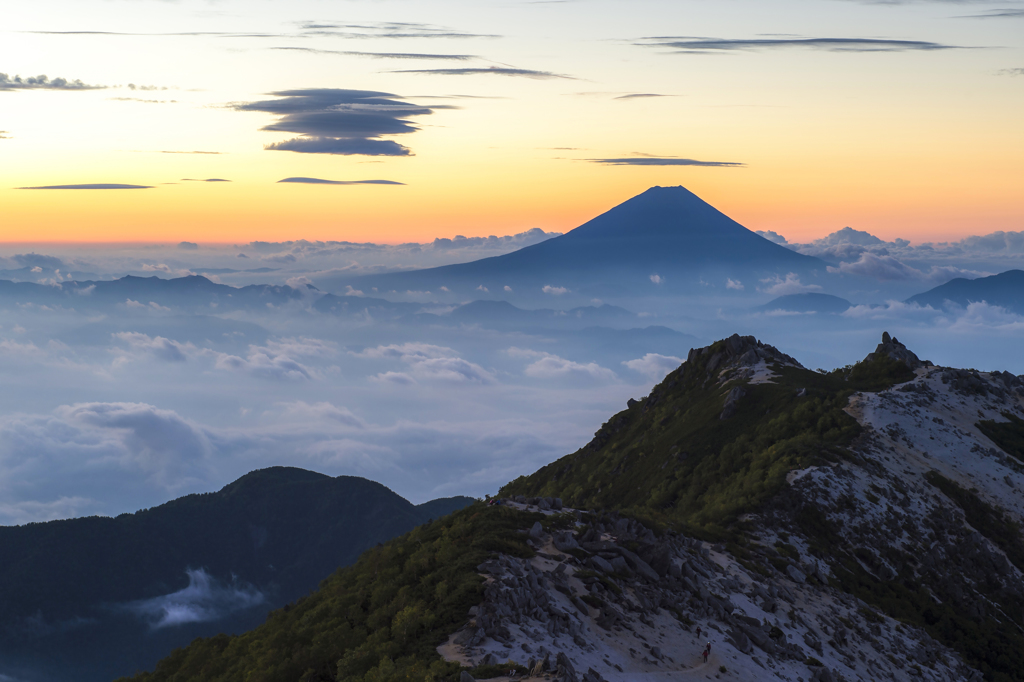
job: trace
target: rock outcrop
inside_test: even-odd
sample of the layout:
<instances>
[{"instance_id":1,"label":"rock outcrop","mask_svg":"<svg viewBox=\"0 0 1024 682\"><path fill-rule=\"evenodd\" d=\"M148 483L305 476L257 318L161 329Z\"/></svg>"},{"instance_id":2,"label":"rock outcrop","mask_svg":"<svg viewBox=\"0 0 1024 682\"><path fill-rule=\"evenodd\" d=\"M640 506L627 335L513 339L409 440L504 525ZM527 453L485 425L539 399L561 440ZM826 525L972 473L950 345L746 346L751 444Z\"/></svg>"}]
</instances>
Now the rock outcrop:
<instances>
[{"instance_id":1,"label":"rock outcrop","mask_svg":"<svg viewBox=\"0 0 1024 682\"><path fill-rule=\"evenodd\" d=\"M923 366L929 367L934 365L930 361L922 360L894 337L890 337L889 332L883 332L881 343L877 346L874 352L868 354L865 358L864 362L869 362L874 360L879 357L887 357L893 360L904 362L911 370L915 370Z\"/></svg>"}]
</instances>

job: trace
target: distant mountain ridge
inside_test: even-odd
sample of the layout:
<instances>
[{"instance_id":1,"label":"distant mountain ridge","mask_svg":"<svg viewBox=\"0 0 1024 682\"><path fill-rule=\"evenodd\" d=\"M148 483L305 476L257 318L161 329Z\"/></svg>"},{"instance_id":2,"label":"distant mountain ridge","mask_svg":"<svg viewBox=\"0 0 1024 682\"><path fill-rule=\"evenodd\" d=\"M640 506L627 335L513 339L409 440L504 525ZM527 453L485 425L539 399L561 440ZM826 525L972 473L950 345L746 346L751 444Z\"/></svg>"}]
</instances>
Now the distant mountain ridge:
<instances>
[{"instance_id":1,"label":"distant mountain ridge","mask_svg":"<svg viewBox=\"0 0 1024 682\"><path fill-rule=\"evenodd\" d=\"M443 287L476 289L481 286L497 292L508 286L515 292L524 287L537 293L544 287L568 287L588 294L644 292L653 295L662 290L680 291L699 288L702 274L723 278L775 274L825 272L825 264L817 258L802 255L757 235L681 187L654 187L561 236L503 255L470 262L421 270L321 280L321 287L337 289L347 282L364 289L375 287L380 291L433 290Z\"/></svg>"},{"instance_id":2,"label":"distant mountain ridge","mask_svg":"<svg viewBox=\"0 0 1024 682\"><path fill-rule=\"evenodd\" d=\"M766 312L781 310L789 312L808 313L829 313L836 314L844 312L851 307L850 301L834 295L813 292L794 294L781 296L757 308Z\"/></svg>"},{"instance_id":3,"label":"distant mountain ridge","mask_svg":"<svg viewBox=\"0 0 1024 682\"><path fill-rule=\"evenodd\" d=\"M27 668L42 669L55 679L72 674L75 680L107 680L153 664L160 656L198 636L248 629L262 622L267 611L287 603L315 588L323 578L355 560L364 550L473 502L472 498L454 497L413 505L379 483L351 476L332 477L292 467L274 467L251 472L216 492L186 496L156 507L116 517L92 517L0 528L0 648L0 674L14 674L8 666L19 661ZM66 660L48 655L59 650Z\"/></svg>"},{"instance_id":4,"label":"distant mountain ridge","mask_svg":"<svg viewBox=\"0 0 1024 682\"><path fill-rule=\"evenodd\" d=\"M996 275L974 279L957 278L923 293L918 294L907 299L907 303L916 303L923 306L929 305L937 309L943 308L948 301L964 307L973 302L985 302L990 305L1002 307L1011 312L1024 315L1024 270L1010 270Z\"/></svg>"},{"instance_id":5,"label":"distant mountain ridge","mask_svg":"<svg viewBox=\"0 0 1024 682\"><path fill-rule=\"evenodd\" d=\"M254 307L266 309L267 304L282 305L303 298L303 291L286 285L250 285L243 287L234 287L214 282L200 275L191 275L177 278L143 277L129 275L113 280L79 281L67 281L49 284L0 280L0 300L8 299L19 302L85 308L132 302L144 306L152 304L168 307L205 307L208 311L221 304L235 308Z\"/></svg>"}]
</instances>

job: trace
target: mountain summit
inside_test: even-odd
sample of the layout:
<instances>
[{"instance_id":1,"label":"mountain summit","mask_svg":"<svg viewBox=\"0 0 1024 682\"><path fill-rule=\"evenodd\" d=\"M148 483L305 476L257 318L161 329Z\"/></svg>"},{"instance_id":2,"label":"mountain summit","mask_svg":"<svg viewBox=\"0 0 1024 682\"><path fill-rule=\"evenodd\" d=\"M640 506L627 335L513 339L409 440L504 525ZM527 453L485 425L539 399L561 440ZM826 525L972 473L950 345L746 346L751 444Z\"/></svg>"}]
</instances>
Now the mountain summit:
<instances>
[{"instance_id":1,"label":"mountain summit","mask_svg":"<svg viewBox=\"0 0 1024 682\"><path fill-rule=\"evenodd\" d=\"M825 269L821 260L791 251L752 232L683 187L654 187L563 235L507 254L466 263L415 271L364 276L357 279L320 282L329 289L349 282L363 289L376 287L379 291L436 289L445 286L452 290L484 287L497 292L506 287L536 290L546 286L567 288L589 294L678 292L702 287L702 279L713 278L724 288L727 277L736 280L776 275L784 277L789 271L802 274Z\"/></svg>"}]
</instances>

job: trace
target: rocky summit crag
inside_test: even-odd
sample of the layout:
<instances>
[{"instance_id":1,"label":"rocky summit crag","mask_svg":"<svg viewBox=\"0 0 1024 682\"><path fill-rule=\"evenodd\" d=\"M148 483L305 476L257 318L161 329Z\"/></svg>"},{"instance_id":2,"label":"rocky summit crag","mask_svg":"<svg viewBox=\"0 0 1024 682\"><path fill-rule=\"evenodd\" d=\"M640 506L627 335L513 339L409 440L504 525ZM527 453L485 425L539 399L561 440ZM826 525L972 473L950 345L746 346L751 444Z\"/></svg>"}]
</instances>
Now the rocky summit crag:
<instances>
[{"instance_id":1,"label":"rocky summit crag","mask_svg":"<svg viewBox=\"0 0 1024 682\"><path fill-rule=\"evenodd\" d=\"M362 682L534 678L571 682L680 681L693 679L814 681L903 680L1022 682L1024 674L1024 379L1013 374L935 367L886 334L878 348L860 363L828 372L807 370L792 358L752 337L734 336L694 351L647 396L611 418L582 449L506 486L490 504L478 503L364 554L357 564L334 575L319 590L242 637L198 641L160 664L145 680L289 680Z\"/></svg>"}]
</instances>

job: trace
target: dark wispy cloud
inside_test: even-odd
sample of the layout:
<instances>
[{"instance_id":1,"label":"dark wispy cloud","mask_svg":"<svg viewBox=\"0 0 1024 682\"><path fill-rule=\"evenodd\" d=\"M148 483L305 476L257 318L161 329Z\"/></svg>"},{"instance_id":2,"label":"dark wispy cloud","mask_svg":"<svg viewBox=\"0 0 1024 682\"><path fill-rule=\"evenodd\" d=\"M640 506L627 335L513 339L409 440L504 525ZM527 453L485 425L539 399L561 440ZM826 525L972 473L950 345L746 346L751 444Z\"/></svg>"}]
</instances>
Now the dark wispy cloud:
<instances>
[{"instance_id":1,"label":"dark wispy cloud","mask_svg":"<svg viewBox=\"0 0 1024 682\"><path fill-rule=\"evenodd\" d=\"M305 47L285 47L268 48L273 50L296 51L318 54L325 54L362 57L378 59L457 61L465 61L479 59L477 55L461 54L413 53L391 52L370 52L320 49Z\"/></svg>"},{"instance_id":2,"label":"dark wispy cloud","mask_svg":"<svg viewBox=\"0 0 1024 682\"><path fill-rule=\"evenodd\" d=\"M198 179L190 178L184 178L180 180L183 182L199 182L216 183L231 182L230 180L219 178Z\"/></svg>"},{"instance_id":3,"label":"dark wispy cloud","mask_svg":"<svg viewBox=\"0 0 1024 682\"><path fill-rule=\"evenodd\" d=\"M671 97L671 95L667 95L654 93L631 93L614 97L614 99L619 100L641 99L646 98L652 98Z\"/></svg>"},{"instance_id":4,"label":"dark wispy cloud","mask_svg":"<svg viewBox=\"0 0 1024 682\"><path fill-rule=\"evenodd\" d=\"M925 41L870 38L808 38L804 37L782 38L730 39L660 36L643 38L639 44L644 46L670 49L678 53L700 54L773 49L803 48L836 52L891 52L914 51L936 51L962 48L957 46Z\"/></svg>"},{"instance_id":5,"label":"dark wispy cloud","mask_svg":"<svg viewBox=\"0 0 1024 682\"><path fill-rule=\"evenodd\" d=\"M46 75L23 78L17 75L12 78L7 73L0 73L0 91L29 90L45 90L78 91L104 89L108 86L88 85L77 79L69 80L62 78L49 79Z\"/></svg>"},{"instance_id":6,"label":"dark wispy cloud","mask_svg":"<svg viewBox=\"0 0 1024 682\"><path fill-rule=\"evenodd\" d=\"M341 181L307 177L290 177L278 181L278 183L312 184L319 185L406 185L404 183L388 180L359 180Z\"/></svg>"},{"instance_id":7,"label":"dark wispy cloud","mask_svg":"<svg viewBox=\"0 0 1024 682\"><path fill-rule=\"evenodd\" d=\"M1008 69L1004 69L997 72L1001 75L1018 76L1024 76L1024 68L1009 68Z\"/></svg>"},{"instance_id":8,"label":"dark wispy cloud","mask_svg":"<svg viewBox=\"0 0 1024 682\"><path fill-rule=\"evenodd\" d=\"M996 4L1001 0L850 0L862 4L885 5L899 6L897 5L924 4Z\"/></svg>"},{"instance_id":9,"label":"dark wispy cloud","mask_svg":"<svg viewBox=\"0 0 1024 682\"><path fill-rule=\"evenodd\" d=\"M154 187L130 184L98 183L92 183L90 184L80 184L62 185L23 187L14 188L25 190L111 190L134 189L149 189Z\"/></svg>"},{"instance_id":10,"label":"dark wispy cloud","mask_svg":"<svg viewBox=\"0 0 1024 682\"><path fill-rule=\"evenodd\" d=\"M732 162L708 161L671 157L639 156L635 157L590 159L585 161L606 165L643 166L686 166L709 167L745 167L746 163Z\"/></svg>"},{"instance_id":11,"label":"dark wispy cloud","mask_svg":"<svg viewBox=\"0 0 1024 682\"><path fill-rule=\"evenodd\" d=\"M158 104L177 103L177 100L162 100L128 97L115 97L107 99L111 101L119 101L143 103Z\"/></svg>"},{"instance_id":12,"label":"dark wispy cloud","mask_svg":"<svg viewBox=\"0 0 1024 682\"><path fill-rule=\"evenodd\" d=\"M541 71L508 67L484 67L480 68L454 68L397 70L392 73L412 73L446 75L462 76L483 74L533 78L534 79L563 79L576 80L569 76L546 71Z\"/></svg>"},{"instance_id":13,"label":"dark wispy cloud","mask_svg":"<svg viewBox=\"0 0 1024 682\"><path fill-rule=\"evenodd\" d=\"M217 37L240 38L285 38L287 34L277 33L236 33L209 31L173 32L147 32L143 33L137 32L97 31L83 30L71 30L69 31L21 31L20 33L40 35L71 36L107 36L146 37Z\"/></svg>"},{"instance_id":14,"label":"dark wispy cloud","mask_svg":"<svg viewBox=\"0 0 1024 682\"><path fill-rule=\"evenodd\" d=\"M299 25L302 35L315 35L355 39L362 38L390 38L394 39L413 38L496 38L500 35L471 33L428 24L409 22L376 22L351 24L328 22L304 22Z\"/></svg>"},{"instance_id":15,"label":"dark wispy cloud","mask_svg":"<svg viewBox=\"0 0 1024 682\"><path fill-rule=\"evenodd\" d=\"M260 130L298 133L299 137L267 145L265 149L306 153L381 156L407 156L412 154L408 148L392 140L379 139L383 136L406 134L419 130L408 119L412 117L432 114L437 107L427 107L402 101L390 93L372 91L339 89L302 89L269 93L279 99L236 104L232 107L239 111L253 111L269 113L278 117L276 122L265 126Z\"/></svg>"},{"instance_id":16,"label":"dark wispy cloud","mask_svg":"<svg viewBox=\"0 0 1024 682\"><path fill-rule=\"evenodd\" d=\"M10 139L8 131L0 130L0 139Z\"/></svg>"},{"instance_id":17,"label":"dark wispy cloud","mask_svg":"<svg viewBox=\"0 0 1024 682\"><path fill-rule=\"evenodd\" d=\"M961 15L954 18L980 19L990 19L1013 18L1024 18L1024 9L1005 9L1001 10L991 10L982 13L969 15Z\"/></svg>"}]
</instances>

